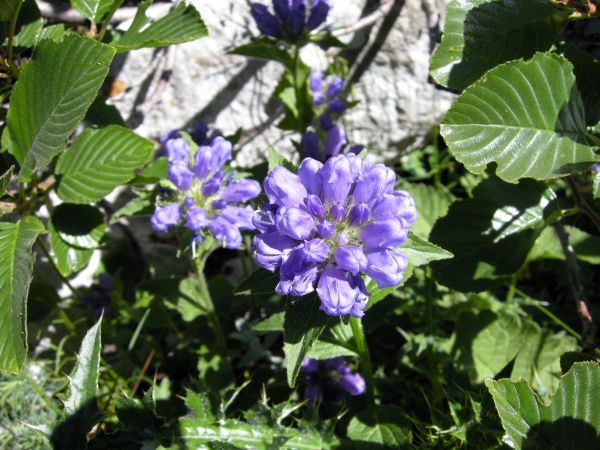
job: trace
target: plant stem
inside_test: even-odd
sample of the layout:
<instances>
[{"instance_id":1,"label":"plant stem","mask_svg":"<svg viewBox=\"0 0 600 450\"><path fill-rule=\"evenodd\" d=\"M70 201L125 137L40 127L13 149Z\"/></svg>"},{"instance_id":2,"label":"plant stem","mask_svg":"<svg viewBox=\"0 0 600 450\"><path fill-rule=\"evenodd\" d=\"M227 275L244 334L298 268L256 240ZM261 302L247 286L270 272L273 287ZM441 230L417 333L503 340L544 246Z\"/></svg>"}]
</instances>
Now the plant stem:
<instances>
[{"instance_id":1,"label":"plant stem","mask_svg":"<svg viewBox=\"0 0 600 450\"><path fill-rule=\"evenodd\" d=\"M99 33L98 34L97 39L100 43L101 42L103 38L109 23L117 9L121 6L124 0L118 0L109 11L103 23Z\"/></svg>"},{"instance_id":2,"label":"plant stem","mask_svg":"<svg viewBox=\"0 0 600 450\"><path fill-rule=\"evenodd\" d=\"M303 134L306 130L304 126L304 118L303 103L301 97L301 90L299 84L299 70L300 62L299 53L299 49L296 45L294 52L294 61L293 74L292 72L293 79L296 98L296 103L298 110L298 114L299 118L298 123L300 125L298 131Z\"/></svg>"},{"instance_id":3,"label":"plant stem","mask_svg":"<svg viewBox=\"0 0 600 450\"><path fill-rule=\"evenodd\" d=\"M361 361L361 372L366 384L367 394L369 405L375 405L375 400L374 381L372 371L369 352L364 333L362 328L361 319L350 317L350 322L356 345Z\"/></svg>"},{"instance_id":4,"label":"plant stem","mask_svg":"<svg viewBox=\"0 0 600 450\"><path fill-rule=\"evenodd\" d=\"M203 272L207 254L192 259L192 263L196 274L198 286L200 291L201 300L206 312L208 320L212 327L216 337L218 350L221 355L226 358L228 356L226 343L210 294L205 277Z\"/></svg>"},{"instance_id":5,"label":"plant stem","mask_svg":"<svg viewBox=\"0 0 600 450\"><path fill-rule=\"evenodd\" d=\"M18 69L13 65L12 60L13 44L17 18L19 14L22 3L20 0L17 4L15 13L10 22L9 29L8 41L7 52L7 63L14 75L15 75L15 70L18 74Z\"/></svg>"},{"instance_id":6,"label":"plant stem","mask_svg":"<svg viewBox=\"0 0 600 450\"><path fill-rule=\"evenodd\" d=\"M21 371L21 375L44 402L52 409L57 413L60 418L64 419L65 417L64 413L51 399L47 397L36 383L27 375L25 370Z\"/></svg>"},{"instance_id":7,"label":"plant stem","mask_svg":"<svg viewBox=\"0 0 600 450\"><path fill-rule=\"evenodd\" d=\"M580 190L578 185L571 175L565 177L572 191L578 206L585 212L596 225L600 230L600 217L594 210L587 202L583 197Z\"/></svg>"}]
</instances>

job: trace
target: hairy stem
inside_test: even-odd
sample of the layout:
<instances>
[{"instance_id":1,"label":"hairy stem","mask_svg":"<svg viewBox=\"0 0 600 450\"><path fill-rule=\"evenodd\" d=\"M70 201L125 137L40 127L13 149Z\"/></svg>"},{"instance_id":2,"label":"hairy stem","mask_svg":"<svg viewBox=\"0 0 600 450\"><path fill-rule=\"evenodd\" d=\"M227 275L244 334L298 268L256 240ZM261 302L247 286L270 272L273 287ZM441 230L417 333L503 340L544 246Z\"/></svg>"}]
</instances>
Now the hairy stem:
<instances>
[{"instance_id":1,"label":"hairy stem","mask_svg":"<svg viewBox=\"0 0 600 450\"><path fill-rule=\"evenodd\" d=\"M204 267L207 255L202 257L202 255L191 260L196 274L198 286L200 291L201 298L201 302L205 308L208 320L212 327L216 337L218 350L220 355L226 358L227 356L227 348L225 339L210 294L204 273Z\"/></svg>"},{"instance_id":2,"label":"hairy stem","mask_svg":"<svg viewBox=\"0 0 600 450\"><path fill-rule=\"evenodd\" d=\"M369 405L374 405L375 397L374 382L369 352L362 326L361 319L350 317L350 322L361 363L361 372L366 384L367 394Z\"/></svg>"},{"instance_id":3,"label":"hairy stem","mask_svg":"<svg viewBox=\"0 0 600 450\"><path fill-rule=\"evenodd\" d=\"M594 340L595 336L595 329L592 318L589 312L583 289L579 275L579 269L576 256L572 246L568 243L568 235L560 221L553 224L559 238L566 261L567 265L568 276L576 303L577 310L581 320L583 328L581 335L582 348L584 353L593 354L596 348Z\"/></svg>"}]
</instances>

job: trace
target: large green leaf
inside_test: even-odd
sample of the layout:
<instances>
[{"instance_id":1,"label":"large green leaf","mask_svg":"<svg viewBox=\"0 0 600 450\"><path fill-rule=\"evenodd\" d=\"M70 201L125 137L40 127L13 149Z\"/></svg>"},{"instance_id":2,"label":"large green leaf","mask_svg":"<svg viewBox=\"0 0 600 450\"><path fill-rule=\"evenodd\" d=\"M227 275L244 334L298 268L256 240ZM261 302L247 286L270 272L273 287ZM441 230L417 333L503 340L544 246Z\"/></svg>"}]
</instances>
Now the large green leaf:
<instances>
[{"instance_id":1,"label":"large green leaf","mask_svg":"<svg viewBox=\"0 0 600 450\"><path fill-rule=\"evenodd\" d=\"M138 49L144 47L160 47L192 41L209 35L208 31L198 12L193 5L182 2L172 11L147 27L143 28L150 20L144 14L153 1L140 2L134 19L129 29L115 42L110 43L120 52Z\"/></svg>"},{"instance_id":2,"label":"large green leaf","mask_svg":"<svg viewBox=\"0 0 600 450\"><path fill-rule=\"evenodd\" d=\"M279 272L273 273L261 268L255 270L236 287L233 291L235 295L266 294L273 294L280 279Z\"/></svg>"},{"instance_id":3,"label":"large green leaf","mask_svg":"<svg viewBox=\"0 0 600 450\"><path fill-rule=\"evenodd\" d=\"M410 263L414 266L418 266L425 265L433 261L448 259L452 258L453 254L431 243L426 241L409 231L406 241L397 249L404 254Z\"/></svg>"},{"instance_id":4,"label":"large green leaf","mask_svg":"<svg viewBox=\"0 0 600 450\"><path fill-rule=\"evenodd\" d=\"M565 229L569 236L569 242L573 249L578 259L593 264L600 264L600 237L592 235L584 231L574 227L566 226ZM527 262L545 258L565 260L564 251L554 228L549 226L539 236L527 257Z\"/></svg>"},{"instance_id":5,"label":"large green leaf","mask_svg":"<svg viewBox=\"0 0 600 450\"><path fill-rule=\"evenodd\" d=\"M595 362L574 363L571 370L561 378L560 386L548 405L543 404L531 389L526 379L516 382L504 379L496 381L486 379L486 385L492 395L504 428L517 449L526 448L567 450L595 449L600 447L600 397L597 392L600 381L600 366Z\"/></svg>"},{"instance_id":6,"label":"large green leaf","mask_svg":"<svg viewBox=\"0 0 600 450\"><path fill-rule=\"evenodd\" d=\"M94 250L92 249L83 249L70 245L60 237L51 220L48 223L48 230L50 234L51 257L59 272L66 277L83 268L89 261L93 254Z\"/></svg>"},{"instance_id":7,"label":"large green leaf","mask_svg":"<svg viewBox=\"0 0 600 450\"><path fill-rule=\"evenodd\" d=\"M0 222L0 283L0 369L16 373L21 372L27 353L26 304L35 256L31 254L31 248L38 235L45 231L43 224L37 219L31 216L27 216L16 224L5 222Z\"/></svg>"},{"instance_id":8,"label":"large green leaf","mask_svg":"<svg viewBox=\"0 0 600 450\"><path fill-rule=\"evenodd\" d=\"M103 17L118 0L71 0L71 6L84 17L89 20L95 22L99 22Z\"/></svg>"},{"instance_id":9,"label":"large green leaf","mask_svg":"<svg viewBox=\"0 0 600 450\"><path fill-rule=\"evenodd\" d=\"M57 194L62 200L73 203L87 203L99 201L116 187L126 182L134 177L134 170L143 166L152 153L153 143L148 140L137 135L131 130L115 125L110 125L100 129L87 129L76 138L68 149L62 153L56 166L55 173L61 175L57 190Z\"/></svg>"},{"instance_id":10,"label":"large green leaf","mask_svg":"<svg viewBox=\"0 0 600 450\"><path fill-rule=\"evenodd\" d=\"M105 226L103 214L98 209L88 205L78 205L63 203L55 208L52 217L52 223L57 233L67 244L83 249L93 249L98 247L103 239Z\"/></svg>"},{"instance_id":11,"label":"large green leaf","mask_svg":"<svg viewBox=\"0 0 600 450\"><path fill-rule=\"evenodd\" d=\"M65 413L66 417L64 421L55 423L51 425L30 426L49 439L55 449L78 450L87 448L87 435L96 424L105 416L99 409L97 404L99 369L101 354L101 326L102 318L85 335L78 355L74 374L70 377L69 390L69 395L64 401Z\"/></svg>"},{"instance_id":12,"label":"large green leaf","mask_svg":"<svg viewBox=\"0 0 600 450\"><path fill-rule=\"evenodd\" d=\"M302 362L314 343L326 326L330 316L329 316L319 309L320 305L320 298L314 293L303 297L295 299L287 305L284 322L284 350L287 369L287 378L289 386L294 388Z\"/></svg>"},{"instance_id":13,"label":"large green leaf","mask_svg":"<svg viewBox=\"0 0 600 450\"><path fill-rule=\"evenodd\" d=\"M591 142L586 135L584 106L576 85L571 63L559 55L538 53L529 61L518 60L500 66L488 72L484 78L466 90L452 105L441 126L441 132L452 154L472 172L478 174L483 172L487 164L493 161L497 162L497 175L506 181L515 182L520 178L527 177L542 179L554 178L588 169L596 159Z\"/></svg>"},{"instance_id":14,"label":"large green leaf","mask_svg":"<svg viewBox=\"0 0 600 450\"><path fill-rule=\"evenodd\" d=\"M402 408L392 405L379 405L375 406L371 406L366 410L356 415L350 422L348 426L348 437L353 440L357 449L374 450L389 448L398 449L409 449L412 441L412 425L405 412Z\"/></svg>"},{"instance_id":15,"label":"large green leaf","mask_svg":"<svg viewBox=\"0 0 600 450\"><path fill-rule=\"evenodd\" d=\"M108 71L109 65L114 55L114 49L87 38L68 34L59 44L50 39L43 40L35 49L30 60L23 67L12 94L5 132L10 134L12 152L21 165L20 181L30 181L32 172L47 165L53 157L64 149L68 137L82 119L87 109L94 99Z\"/></svg>"},{"instance_id":16,"label":"large green leaf","mask_svg":"<svg viewBox=\"0 0 600 450\"><path fill-rule=\"evenodd\" d=\"M542 183L524 179L517 185L505 183L495 177L491 177L479 184L473 191L474 198L454 202L450 207L447 215L436 222L430 236L431 242L452 252L455 256L451 259L431 263L436 280L442 285L464 292L479 292L498 286L510 278L522 265L535 241L548 222L555 220L559 211L555 194Z\"/></svg>"},{"instance_id":17,"label":"large green leaf","mask_svg":"<svg viewBox=\"0 0 600 450\"><path fill-rule=\"evenodd\" d=\"M538 0L453 0L447 5L443 39L432 58L431 67L431 74L435 81L445 86L455 89L464 89L480 78L488 70L502 63L519 58L529 58L537 51L549 50L561 31L568 24L569 10L559 10L547 2Z\"/></svg>"},{"instance_id":18,"label":"large green leaf","mask_svg":"<svg viewBox=\"0 0 600 450\"><path fill-rule=\"evenodd\" d=\"M452 351L456 367L468 373L472 384L481 383L485 378L493 376L515 357L514 367L510 376L514 381L522 377L531 381L532 385L543 398L557 389L560 372L559 358L562 353L575 350L577 343L574 337L568 336L563 332L553 334L550 330L542 328L530 319L524 319L512 313L502 311L496 312L484 310L476 314L469 312L461 313L455 327L455 339Z\"/></svg>"}]
</instances>

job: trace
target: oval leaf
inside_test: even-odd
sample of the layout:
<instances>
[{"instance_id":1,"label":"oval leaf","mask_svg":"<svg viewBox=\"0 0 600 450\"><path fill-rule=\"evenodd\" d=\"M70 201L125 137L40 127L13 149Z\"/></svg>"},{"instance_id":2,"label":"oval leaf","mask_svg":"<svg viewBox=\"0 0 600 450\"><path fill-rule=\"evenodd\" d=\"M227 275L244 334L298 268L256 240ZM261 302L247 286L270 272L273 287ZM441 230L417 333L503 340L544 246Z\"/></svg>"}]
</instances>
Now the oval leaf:
<instances>
[{"instance_id":1,"label":"oval leaf","mask_svg":"<svg viewBox=\"0 0 600 450\"><path fill-rule=\"evenodd\" d=\"M52 221L48 221L48 228L50 235L51 256L59 272L66 277L83 268L89 261L93 253L94 249L81 249L70 245L60 238L53 225Z\"/></svg>"},{"instance_id":2,"label":"oval leaf","mask_svg":"<svg viewBox=\"0 0 600 450\"><path fill-rule=\"evenodd\" d=\"M561 56L550 54L537 54L532 60L511 62L491 70L482 80L466 90L453 104L441 126L441 133L453 155L472 172L478 174L483 172L487 164L493 161L497 162L497 175L508 182L514 182L523 177L542 179L554 178L588 169L595 160L592 145L586 136L586 126L583 104L575 82L572 65Z\"/></svg>"},{"instance_id":3,"label":"oval leaf","mask_svg":"<svg viewBox=\"0 0 600 450\"><path fill-rule=\"evenodd\" d=\"M52 218L52 223L60 238L70 245L82 249L93 249L98 247L104 235L105 226L102 213L97 209L88 205L78 205L63 203L55 208Z\"/></svg>"},{"instance_id":4,"label":"oval leaf","mask_svg":"<svg viewBox=\"0 0 600 450\"><path fill-rule=\"evenodd\" d=\"M47 165L65 147L68 136L73 132L94 99L106 75L115 50L88 38L68 34L59 44L50 39L42 40L34 51L31 58L23 67L19 78L12 93L7 119L7 127L12 153L21 165L20 181L30 181L32 172Z\"/></svg>"},{"instance_id":5,"label":"oval leaf","mask_svg":"<svg viewBox=\"0 0 600 450\"><path fill-rule=\"evenodd\" d=\"M96 22L100 21L103 17L111 8L115 4L117 0L71 0L71 4L73 8L77 11L84 17L91 21Z\"/></svg>"},{"instance_id":6,"label":"oval leaf","mask_svg":"<svg viewBox=\"0 0 600 450\"><path fill-rule=\"evenodd\" d=\"M568 21L571 10L560 10L545 2L537 0L453 0L447 5L443 39L432 58L431 67L431 75L437 83L455 89L464 89L480 78L488 70L502 63L520 58L530 58L537 51L549 50Z\"/></svg>"},{"instance_id":7,"label":"oval leaf","mask_svg":"<svg viewBox=\"0 0 600 450\"><path fill-rule=\"evenodd\" d=\"M0 222L0 283L0 344L0 369L19 374L23 366L27 352L26 325L26 313L25 309L35 256L31 254L31 249L38 235L45 231L43 224L37 219L31 216L27 216L16 224L5 222Z\"/></svg>"},{"instance_id":8,"label":"oval leaf","mask_svg":"<svg viewBox=\"0 0 600 450\"><path fill-rule=\"evenodd\" d=\"M134 177L134 170L143 166L150 156L153 148L152 142L137 135L131 130L115 125L110 125L101 129L87 129L76 138L70 148L61 155L56 166L56 173L62 176L58 185L57 194L62 200L73 203L88 203L98 201L111 192L116 187L126 182Z\"/></svg>"},{"instance_id":9,"label":"oval leaf","mask_svg":"<svg viewBox=\"0 0 600 450\"><path fill-rule=\"evenodd\" d=\"M405 412L402 408L392 405L379 405L375 406L371 406L366 410L356 415L350 422L348 426L348 437L355 442L355 448L366 449L364 450L377 449L392 448L396 449L409 448L412 441L412 425Z\"/></svg>"}]
</instances>

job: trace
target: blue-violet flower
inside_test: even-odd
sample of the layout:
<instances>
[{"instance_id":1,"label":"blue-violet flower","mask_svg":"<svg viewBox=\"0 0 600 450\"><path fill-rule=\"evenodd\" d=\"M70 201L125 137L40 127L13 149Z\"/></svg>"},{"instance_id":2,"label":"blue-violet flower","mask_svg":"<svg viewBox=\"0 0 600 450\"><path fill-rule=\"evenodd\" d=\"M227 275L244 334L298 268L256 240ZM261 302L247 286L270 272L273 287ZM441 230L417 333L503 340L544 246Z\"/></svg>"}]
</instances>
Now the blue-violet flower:
<instances>
[{"instance_id":1,"label":"blue-violet flower","mask_svg":"<svg viewBox=\"0 0 600 450\"><path fill-rule=\"evenodd\" d=\"M305 379L307 383L305 390L304 397L308 404L315 405L322 401L327 402L340 402L343 398L340 387L352 396L364 394L366 390L366 384L363 378L360 374L353 374L344 359L340 357L319 361L306 356L300 367L301 372L305 373Z\"/></svg>"},{"instance_id":2,"label":"blue-violet flower","mask_svg":"<svg viewBox=\"0 0 600 450\"><path fill-rule=\"evenodd\" d=\"M263 34L278 39L284 37L284 35L299 36L303 34L305 30L309 32L317 28L326 21L328 15L332 7L332 0L312 0L307 20L307 0L273 0L274 16L265 5L254 3L251 6L251 14L254 19L259 30Z\"/></svg>"}]
</instances>

